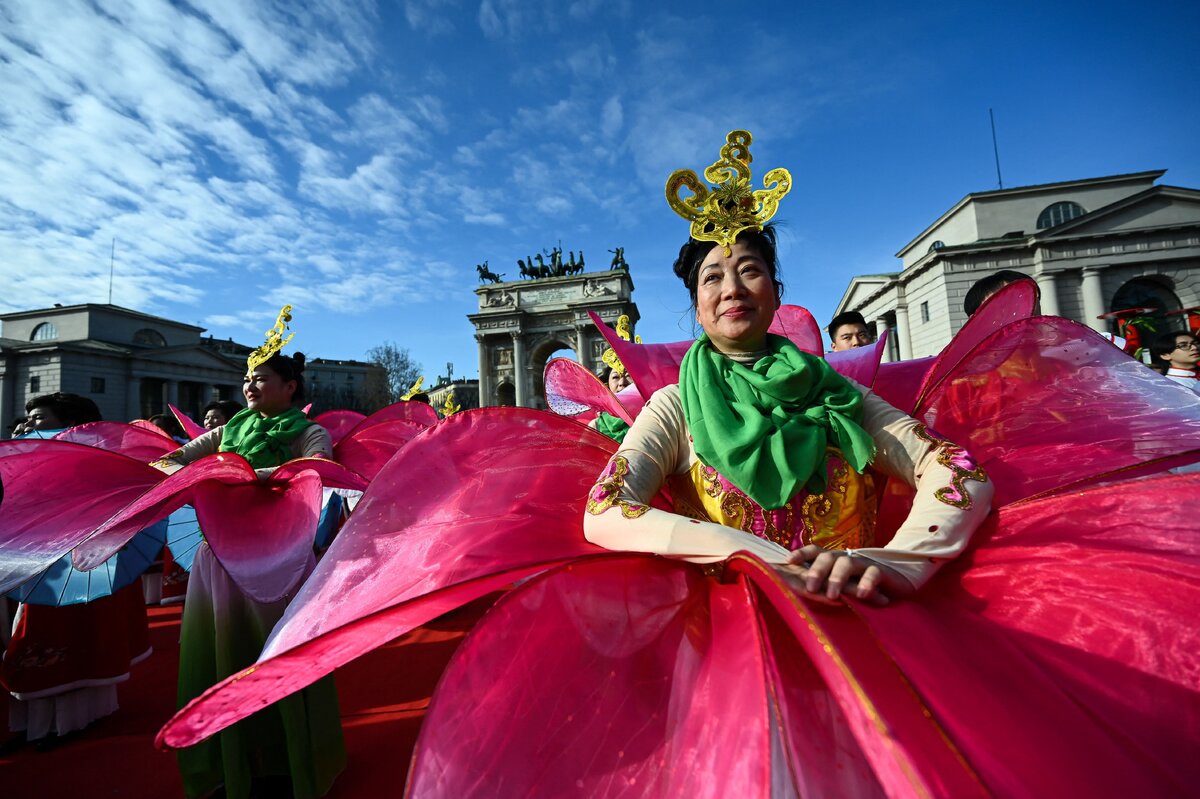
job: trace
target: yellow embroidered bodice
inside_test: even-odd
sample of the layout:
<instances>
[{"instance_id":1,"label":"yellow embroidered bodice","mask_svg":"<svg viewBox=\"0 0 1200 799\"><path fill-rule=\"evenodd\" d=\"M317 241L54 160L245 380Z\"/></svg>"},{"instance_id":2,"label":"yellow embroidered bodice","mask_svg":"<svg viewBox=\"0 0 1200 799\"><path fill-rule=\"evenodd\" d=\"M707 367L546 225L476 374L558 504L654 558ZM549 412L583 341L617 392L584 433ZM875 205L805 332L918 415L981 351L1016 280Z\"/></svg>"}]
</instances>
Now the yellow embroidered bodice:
<instances>
[{"instance_id":1,"label":"yellow embroidered bodice","mask_svg":"<svg viewBox=\"0 0 1200 799\"><path fill-rule=\"evenodd\" d=\"M766 511L711 467L696 460L687 473L672 476L668 482L676 513L693 518L716 522L766 539L793 550L811 543L830 549L853 549L875 546L876 498L875 487L871 477L856 473L846 462L838 449L831 447L827 449L827 489L822 495L801 491L782 508Z\"/></svg>"}]
</instances>

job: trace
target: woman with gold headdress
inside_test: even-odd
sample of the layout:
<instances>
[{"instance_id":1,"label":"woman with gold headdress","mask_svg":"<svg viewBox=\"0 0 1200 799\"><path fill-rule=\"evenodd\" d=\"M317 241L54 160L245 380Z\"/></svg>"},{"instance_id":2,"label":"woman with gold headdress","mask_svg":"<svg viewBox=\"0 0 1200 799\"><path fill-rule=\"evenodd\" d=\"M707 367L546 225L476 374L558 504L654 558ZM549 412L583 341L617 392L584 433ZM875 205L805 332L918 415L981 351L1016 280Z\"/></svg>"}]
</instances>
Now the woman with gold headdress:
<instances>
[{"instance_id":1,"label":"woman with gold headdress","mask_svg":"<svg viewBox=\"0 0 1200 799\"><path fill-rule=\"evenodd\" d=\"M226 797L245 797L253 791L289 791L296 797L318 797L327 792L346 761L333 678L327 678L298 694L266 707L220 735L177 753L187 797L208 796L221 789ZM249 356L242 390L248 407L234 414L226 423L197 438L154 464L169 471L219 452L237 453L247 460L260 477L267 477L285 461L303 457L332 458L330 433L306 418L296 405L304 399L304 355L282 355L284 325L290 320L290 306L285 307L266 344ZM260 603L245 595L205 543L201 544L194 558L182 618L178 704L182 706L219 681L253 664L270 632L287 607L290 595L271 603Z\"/></svg>"},{"instance_id":2,"label":"woman with gold headdress","mask_svg":"<svg viewBox=\"0 0 1200 799\"><path fill-rule=\"evenodd\" d=\"M673 175L667 197L694 225L676 264L704 331L680 364L679 381L654 391L620 445L563 417L516 407L457 413L389 460L252 669L226 681L164 726L159 742L180 747L214 733L258 703L282 696L445 611L513 582L456 651L428 708L406 787L412 797L520 796L658 797L1098 795L1183 795L1200 777L1191 753L1200 743L1200 685L1191 654L1200 644L1191 609L1200 601L1200 475L1162 475L1121 483L1121 478L1200 458L1200 412L1148 383L1145 370L1089 330L1062 319L1030 318L1036 297L1017 284L990 301L929 368L914 412L951 428L1000 479L994 484L970 454L767 330L780 301L773 231L765 225L791 181L784 170L768 173L766 191L749 190L749 133L736 130L706 177L719 187L710 193L691 172ZM1003 395L993 417L976 425L945 386L970 381L976 396ZM1018 381L1004 364L1068 357L1079 374ZM1120 398L1118 415L1090 424L1078 418L1095 390ZM887 500L915 491L910 511L879 506L868 466L887 477ZM644 351L635 378L649 394L651 362Z\"/></svg>"},{"instance_id":3,"label":"woman with gold headdress","mask_svg":"<svg viewBox=\"0 0 1200 799\"><path fill-rule=\"evenodd\" d=\"M749 188L749 132L734 131L707 176L726 181L710 192L691 171L675 172L666 189L673 207L693 223L673 269L688 290L703 333L682 359L679 384L659 390L647 403L605 471L588 505L584 528L589 540L611 549L657 553L715 562L745 549L774 564L801 588L835 599L846 589L863 599L911 593L964 548L974 527L987 515L992 486L967 453L940 438L863 387L844 379L824 360L767 331L781 302L774 229L765 225L791 184L787 170L775 170L766 177L770 188L752 193ZM885 547L874 539L875 496L867 465L916 487L917 497L908 521ZM675 514L650 508L650 502L664 485L670 485ZM683 185L696 193L686 201L676 196Z\"/></svg>"}]
</instances>

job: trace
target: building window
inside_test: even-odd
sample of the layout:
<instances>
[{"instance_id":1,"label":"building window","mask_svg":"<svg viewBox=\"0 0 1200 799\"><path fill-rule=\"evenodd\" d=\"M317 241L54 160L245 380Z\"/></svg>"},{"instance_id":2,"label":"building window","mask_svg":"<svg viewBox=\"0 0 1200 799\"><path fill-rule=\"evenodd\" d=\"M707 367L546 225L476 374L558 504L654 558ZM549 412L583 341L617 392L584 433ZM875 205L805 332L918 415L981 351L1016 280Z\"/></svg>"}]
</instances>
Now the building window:
<instances>
[{"instance_id":1,"label":"building window","mask_svg":"<svg viewBox=\"0 0 1200 799\"><path fill-rule=\"evenodd\" d=\"M930 244L927 252L934 252L943 249L945 246L944 242L940 240L936 240Z\"/></svg>"},{"instance_id":2,"label":"building window","mask_svg":"<svg viewBox=\"0 0 1200 799\"><path fill-rule=\"evenodd\" d=\"M920 303L920 312L921 320L924 324L930 321L929 307L927 301Z\"/></svg>"},{"instance_id":3,"label":"building window","mask_svg":"<svg viewBox=\"0 0 1200 799\"><path fill-rule=\"evenodd\" d=\"M99 377L91 377L91 393L96 394L101 394L105 393L105 378Z\"/></svg>"},{"instance_id":4,"label":"building window","mask_svg":"<svg viewBox=\"0 0 1200 799\"><path fill-rule=\"evenodd\" d=\"M58 335L56 327L52 323L46 322L37 325L34 329L30 341L43 341L57 339Z\"/></svg>"},{"instance_id":5,"label":"building window","mask_svg":"<svg viewBox=\"0 0 1200 799\"><path fill-rule=\"evenodd\" d=\"M144 328L137 331L132 338L135 345L158 348L166 347L167 343L163 335L156 330L148 328Z\"/></svg>"},{"instance_id":6,"label":"building window","mask_svg":"<svg viewBox=\"0 0 1200 799\"><path fill-rule=\"evenodd\" d=\"M29 383L29 390L31 394L36 394L40 392L40 376L31 376Z\"/></svg>"},{"instance_id":7,"label":"building window","mask_svg":"<svg viewBox=\"0 0 1200 799\"><path fill-rule=\"evenodd\" d=\"M1055 227L1085 214L1083 207L1076 203L1069 201L1062 201L1050 205L1042 211L1037 220L1037 230Z\"/></svg>"}]
</instances>

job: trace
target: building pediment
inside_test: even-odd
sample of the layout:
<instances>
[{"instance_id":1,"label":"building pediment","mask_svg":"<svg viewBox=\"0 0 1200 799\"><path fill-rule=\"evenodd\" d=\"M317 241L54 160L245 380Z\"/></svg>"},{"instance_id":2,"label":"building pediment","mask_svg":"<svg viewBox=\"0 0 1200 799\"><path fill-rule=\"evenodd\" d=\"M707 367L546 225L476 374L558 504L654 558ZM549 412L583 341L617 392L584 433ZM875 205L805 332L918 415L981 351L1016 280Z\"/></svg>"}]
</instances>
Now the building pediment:
<instances>
[{"instance_id":1,"label":"building pediment","mask_svg":"<svg viewBox=\"0 0 1200 799\"><path fill-rule=\"evenodd\" d=\"M1157 186L1040 233L1036 238L1043 240L1058 238L1126 233L1143 230L1187 226L1200 226L1200 191L1167 186Z\"/></svg>"},{"instance_id":2,"label":"building pediment","mask_svg":"<svg viewBox=\"0 0 1200 799\"><path fill-rule=\"evenodd\" d=\"M841 313L848 309L858 307L898 278L899 273L887 273L883 274L858 276L851 278L851 282L838 305L835 313Z\"/></svg>"}]
</instances>

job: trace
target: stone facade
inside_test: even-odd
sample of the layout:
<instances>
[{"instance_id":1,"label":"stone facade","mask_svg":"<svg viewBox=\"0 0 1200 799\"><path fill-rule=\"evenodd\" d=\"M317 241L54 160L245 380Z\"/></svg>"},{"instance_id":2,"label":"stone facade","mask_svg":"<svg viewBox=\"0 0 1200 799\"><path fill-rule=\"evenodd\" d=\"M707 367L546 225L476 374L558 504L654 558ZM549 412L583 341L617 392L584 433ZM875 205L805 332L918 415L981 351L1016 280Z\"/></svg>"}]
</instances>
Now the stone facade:
<instances>
[{"instance_id":1,"label":"stone facade","mask_svg":"<svg viewBox=\"0 0 1200 799\"><path fill-rule=\"evenodd\" d=\"M542 375L547 359L558 350L573 349L582 364L594 372L598 370L605 344L594 328L587 311L593 311L608 324L614 326L619 315L627 314L634 325L640 317L631 298L634 286L627 268L571 276L509 282L480 286L476 291L479 301L479 312L467 316L475 326L479 352L479 403L481 407L503 405L537 408L546 408Z\"/></svg>"},{"instance_id":2,"label":"stone facade","mask_svg":"<svg viewBox=\"0 0 1200 799\"><path fill-rule=\"evenodd\" d=\"M1200 190L1155 184L1164 170L969 194L897 253L902 271L853 277L836 311L859 310L878 333L891 329L888 360L936 355L966 320L962 301L975 282L999 270L1013 270L1035 278L1041 291L1041 312L1073 319L1102 332L1116 332L1114 322L1098 318L1102 314L1149 302L1167 313L1161 325L1187 327L1187 309L1200 306Z\"/></svg>"},{"instance_id":3,"label":"stone facade","mask_svg":"<svg viewBox=\"0 0 1200 799\"><path fill-rule=\"evenodd\" d=\"M200 408L214 399L239 399L245 363L220 352L210 339L200 338L204 329L110 305L88 304L0 314L0 419L5 437L15 419L24 415L24 403L34 396L59 391L79 394L94 399L106 420L128 421L164 412L169 402L198 420Z\"/></svg>"}]
</instances>

